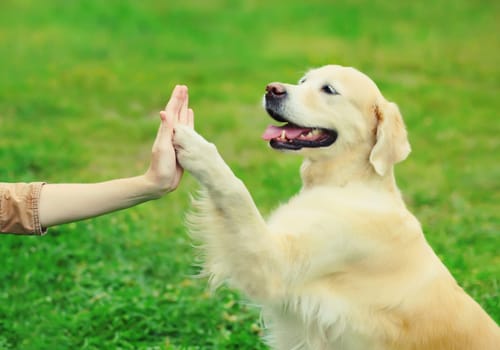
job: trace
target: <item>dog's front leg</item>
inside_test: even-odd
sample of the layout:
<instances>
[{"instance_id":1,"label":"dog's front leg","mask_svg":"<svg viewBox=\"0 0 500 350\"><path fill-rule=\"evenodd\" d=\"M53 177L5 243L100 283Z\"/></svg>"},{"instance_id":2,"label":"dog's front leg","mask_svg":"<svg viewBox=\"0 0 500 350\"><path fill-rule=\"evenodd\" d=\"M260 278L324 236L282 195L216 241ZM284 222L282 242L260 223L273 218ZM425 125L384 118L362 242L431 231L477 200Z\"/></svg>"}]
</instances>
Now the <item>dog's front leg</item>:
<instances>
[{"instance_id":1,"label":"dog's front leg","mask_svg":"<svg viewBox=\"0 0 500 350\"><path fill-rule=\"evenodd\" d=\"M219 154L214 144L208 142L200 135L193 130L180 124L175 131L174 141L177 153L178 160L184 169L190 172L207 191L214 204L224 215L230 225L242 220L246 223L265 229L265 223L253 202L251 196L242 181L235 176L232 171Z\"/></svg>"},{"instance_id":2,"label":"dog's front leg","mask_svg":"<svg viewBox=\"0 0 500 350\"><path fill-rule=\"evenodd\" d=\"M193 221L191 229L202 242L205 256L204 266L216 285L226 280L252 297L269 299L284 290L285 271L281 267L285 258L282 245L277 237L269 234L267 225L256 207L250 194L240 179L237 178L219 154L215 146L191 129L180 124L175 131L174 142L179 163L201 183L207 193L198 203L199 211Z\"/></svg>"}]
</instances>

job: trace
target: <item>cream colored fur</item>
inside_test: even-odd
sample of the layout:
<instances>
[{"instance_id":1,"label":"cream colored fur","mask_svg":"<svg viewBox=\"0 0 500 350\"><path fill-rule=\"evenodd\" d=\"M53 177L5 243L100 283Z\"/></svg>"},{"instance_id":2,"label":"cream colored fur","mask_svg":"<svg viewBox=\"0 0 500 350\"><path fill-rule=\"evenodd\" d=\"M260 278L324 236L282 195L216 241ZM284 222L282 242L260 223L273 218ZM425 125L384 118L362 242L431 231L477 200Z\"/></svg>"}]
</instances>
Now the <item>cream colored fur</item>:
<instances>
[{"instance_id":1,"label":"cream colored fur","mask_svg":"<svg viewBox=\"0 0 500 350\"><path fill-rule=\"evenodd\" d=\"M243 183L237 178L219 155L216 148L192 130L181 125L176 128L174 139L180 164L202 183L204 194L195 204L197 214L190 217L191 232L203 244L204 268L214 286L227 282L261 305L271 349L280 350L304 350L363 349L383 350L450 349L486 350L500 349L500 334L498 326L459 286L425 240L419 222L406 208L394 179L393 165L406 158L410 150L403 121L396 105L385 100L374 83L365 75L354 69L337 66L326 66L308 72L299 85L284 84L288 94L283 112L291 122L304 126L318 126L338 130L338 140L329 147L296 151L304 156L301 172L303 187L299 193L277 209L268 220L264 220ZM332 84L341 94L330 96L321 91L322 84Z\"/></svg>"}]
</instances>

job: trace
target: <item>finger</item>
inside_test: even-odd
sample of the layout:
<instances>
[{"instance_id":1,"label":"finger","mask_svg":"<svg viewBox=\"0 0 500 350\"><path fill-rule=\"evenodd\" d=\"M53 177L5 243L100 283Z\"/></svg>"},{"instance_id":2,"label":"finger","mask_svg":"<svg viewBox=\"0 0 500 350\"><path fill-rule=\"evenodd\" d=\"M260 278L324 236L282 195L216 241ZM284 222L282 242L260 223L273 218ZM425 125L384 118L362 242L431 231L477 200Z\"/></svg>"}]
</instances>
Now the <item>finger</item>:
<instances>
[{"instance_id":1,"label":"finger","mask_svg":"<svg viewBox=\"0 0 500 350\"><path fill-rule=\"evenodd\" d=\"M180 93L179 94L179 102L174 111L173 109L174 116L176 120L176 122L184 122L186 110L187 110L188 100L188 91L187 86L183 85L180 85L179 88Z\"/></svg>"},{"instance_id":2,"label":"finger","mask_svg":"<svg viewBox=\"0 0 500 350\"><path fill-rule=\"evenodd\" d=\"M180 109L179 114L179 122L183 124L187 124L188 118L188 103L189 101L188 90L187 86L183 86L185 93L185 98Z\"/></svg>"},{"instance_id":3,"label":"finger","mask_svg":"<svg viewBox=\"0 0 500 350\"><path fill-rule=\"evenodd\" d=\"M178 119L178 115L180 112L187 94L185 86L176 85L172 92L172 94L165 108L167 115L170 114L175 115L177 120Z\"/></svg>"},{"instance_id":4,"label":"finger","mask_svg":"<svg viewBox=\"0 0 500 350\"><path fill-rule=\"evenodd\" d=\"M188 111L187 125L191 128L194 128L194 113L193 109L189 108Z\"/></svg>"},{"instance_id":5,"label":"finger","mask_svg":"<svg viewBox=\"0 0 500 350\"><path fill-rule=\"evenodd\" d=\"M174 100L180 92L179 85L175 85L175 86L172 91L171 95L168 102L167 103L165 107L165 111L166 110L170 108L171 108L174 102Z\"/></svg>"}]
</instances>

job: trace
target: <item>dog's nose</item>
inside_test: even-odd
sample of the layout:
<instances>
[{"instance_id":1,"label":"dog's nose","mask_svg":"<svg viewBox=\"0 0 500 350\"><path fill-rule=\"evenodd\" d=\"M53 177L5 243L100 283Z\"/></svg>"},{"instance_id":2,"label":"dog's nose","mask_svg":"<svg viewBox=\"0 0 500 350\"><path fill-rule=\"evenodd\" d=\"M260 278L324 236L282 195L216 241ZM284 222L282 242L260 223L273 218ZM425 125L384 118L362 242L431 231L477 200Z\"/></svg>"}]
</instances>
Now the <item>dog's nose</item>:
<instances>
[{"instance_id":1,"label":"dog's nose","mask_svg":"<svg viewBox=\"0 0 500 350\"><path fill-rule=\"evenodd\" d=\"M278 98L285 97L287 92L286 93L286 89L284 85L279 83L271 83L266 86L266 97Z\"/></svg>"}]
</instances>

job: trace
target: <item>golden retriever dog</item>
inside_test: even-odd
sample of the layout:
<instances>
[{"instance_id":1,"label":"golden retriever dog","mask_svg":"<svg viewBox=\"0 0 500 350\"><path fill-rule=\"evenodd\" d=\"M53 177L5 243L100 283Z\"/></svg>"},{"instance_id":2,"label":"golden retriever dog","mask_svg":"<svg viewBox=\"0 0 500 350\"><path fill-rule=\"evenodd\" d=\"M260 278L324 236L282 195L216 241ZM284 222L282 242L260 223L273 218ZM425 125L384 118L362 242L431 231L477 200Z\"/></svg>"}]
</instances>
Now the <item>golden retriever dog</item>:
<instances>
[{"instance_id":1,"label":"golden retriever dog","mask_svg":"<svg viewBox=\"0 0 500 350\"><path fill-rule=\"evenodd\" d=\"M245 185L233 173L214 146L190 128L180 125L175 128L174 142L180 164L200 182L203 188L201 197L195 201L195 214L188 217L192 235L202 243L203 268L213 287L225 282L241 291L261 306L269 347L278 350L320 350L343 349L379 350L500 349L500 328L476 302L463 291L426 241L419 223L406 207L395 181L393 166L408 156L410 148L404 123L396 104L387 101L371 79L353 68L330 65L309 71L297 84L272 83L267 86L264 101L266 111L280 126L270 126L263 135L273 149L299 154L304 158L300 171L303 185L299 193L275 210L267 220L262 217Z\"/></svg>"}]
</instances>

